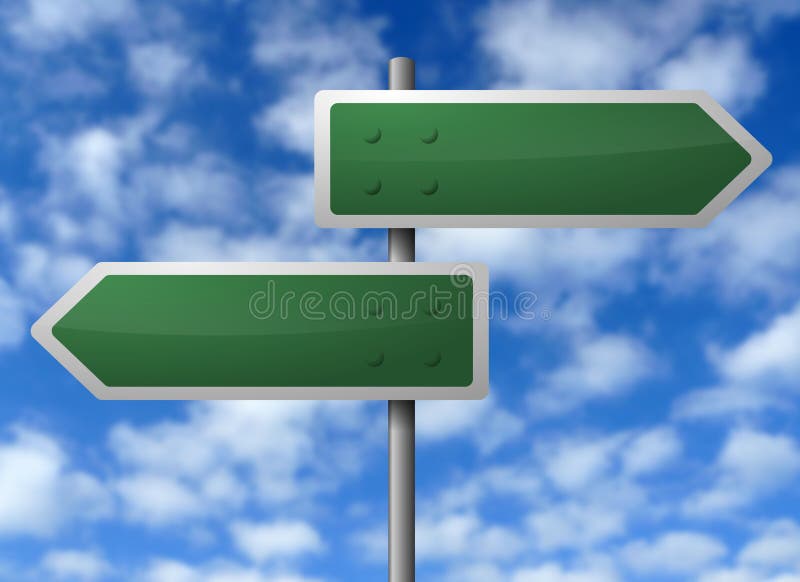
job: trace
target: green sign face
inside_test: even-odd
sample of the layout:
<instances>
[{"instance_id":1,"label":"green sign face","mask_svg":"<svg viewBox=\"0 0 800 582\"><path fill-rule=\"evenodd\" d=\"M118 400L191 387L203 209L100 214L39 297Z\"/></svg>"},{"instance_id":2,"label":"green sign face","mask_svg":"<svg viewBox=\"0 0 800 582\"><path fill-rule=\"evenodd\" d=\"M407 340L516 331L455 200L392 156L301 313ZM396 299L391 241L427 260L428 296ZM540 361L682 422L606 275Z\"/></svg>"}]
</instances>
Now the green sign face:
<instances>
[{"instance_id":1,"label":"green sign face","mask_svg":"<svg viewBox=\"0 0 800 582\"><path fill-rule=\"evenodd\" d=\"M325 91L317 95L316 177L317 221L321 226L413 227L420 226L695 226L705 224L769 165L769 154L715 102L702 92L479 92L377 91L369 92Z\"/></svg>"},{"instance_id":2,"label":"green sign face","mask_svg":"<svg viewBox=\"0 0 800 582\"><path fill-rule=\"evenodd\" d=\"M486 395L486 324L474 314L476 292L486 288L485 269L475 265L467 276L454 265L401 263L284 263L182 264L100 264L34 326L34 336L99 398L278 398L467 399Z\"/></svg>"}]
</instances>

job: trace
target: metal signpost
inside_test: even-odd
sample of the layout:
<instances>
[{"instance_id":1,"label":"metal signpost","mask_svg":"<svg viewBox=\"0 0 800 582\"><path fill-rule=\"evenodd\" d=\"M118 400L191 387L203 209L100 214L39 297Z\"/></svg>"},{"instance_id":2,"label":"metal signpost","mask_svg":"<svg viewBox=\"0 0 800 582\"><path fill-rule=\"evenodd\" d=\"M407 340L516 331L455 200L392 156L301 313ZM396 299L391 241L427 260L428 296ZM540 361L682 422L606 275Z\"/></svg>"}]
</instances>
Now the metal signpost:
<instances>
[{"instance_id":1,"label":"metal signpost","mask_svg":"<svg viewBox=\"0 0 800 582\"><path fill-rule=\"evenodd\" d=\"M415 399L479 399L488 393L488 271L483 265L415 263L415 227L695 227L707 224L771 164L771 155L711 97L701 91L415 91L413 60L398 57L389 62L389 91L321 91L315 98L315 214L318 226L389 228L387 263L99 263L32 326L32 335L99 399L387 399L389 422L389 582L413 582L415 575L414 536L415 498Z\"/></svg>"},{"instance_id":2,"label":"metal signpost","mask_svg":"<svg viewBox=\"0 0 800 582\"><path fill-rule=\"evenodd\" d=\"M317 225L324 227L694 227L706 225L772 163L770 154L733 118L703 91L320 91L315 98L315 210Z\"/></svg>"},{"instance_id":3,"label":"metal signpost","mask_svg":"<svg viewBox=\"0 0 800 582\"><path fill-rule=\"evenodd\" d=\"M415 575L415 400L389 400L388 405L389 447L389 552L388 561L390 582L414 581ZM415 262L415 228L393 228L388 231L388 260L392 262ZM401 57L389 60L389 90L415 90L415 65L413 60Z\"/></svg>"},{"instance_id":4,"label":"metal signpost","mask_svg":"<svg viewBox=\"0 0 800 582\"><path fill-rule=\"evenodd\" d=\"M470 275L463 275L465 265L431 263L409 264L373 263L99 263L33 325L32 335L99 399L471 399L484 397L488 389L487 314L473 312L474 296L488 293L487 271L483 265L469 265Z\"/></svg>"},{"instance_id":5,"label":"metal signpost","mask_svg":"<svg viewBox=\"0 0 800 582\"><path fill-rule=\"evenodd\" d=\"M770 165L772 156L707 93L700 91L415 91L414 62L398 57L389 62L390 91L321 91L315 97L315 218L320 227L389 227L389 261L414 261L414 227L696 227L706 225ZM390 582L414 581L413 402L389 402L390 447Z\"/></svg>"}]
</instances>

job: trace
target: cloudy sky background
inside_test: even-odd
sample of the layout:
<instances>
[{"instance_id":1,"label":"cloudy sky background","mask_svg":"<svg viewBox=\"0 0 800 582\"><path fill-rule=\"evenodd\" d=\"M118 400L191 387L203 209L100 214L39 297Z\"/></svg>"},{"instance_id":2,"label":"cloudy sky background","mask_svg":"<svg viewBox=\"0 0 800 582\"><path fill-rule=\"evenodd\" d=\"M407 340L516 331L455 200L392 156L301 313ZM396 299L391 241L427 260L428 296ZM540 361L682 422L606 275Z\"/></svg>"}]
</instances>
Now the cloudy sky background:
<instances>
[{"instance_id":1,"label":"cloudy sky background","mask_svg":"<svg viewBox=\"0 0 800 582\"><path fill-rule=\"evenodd\" d=\"M381 581L386 573L387 452L385 404L352 402L117 403L96 401L29 337L29 325L98 260L385 260L386 231L318 230L312 221L312 97L318 89L385 88L388 57L414 57L420 89L547 88L612 89L661 88L706 89L774 154L774 166L707 229L693 231L595 230L419 230L418 259L487 262L494 290L536 292L536 319L492 321L491 397L481 402L430 402L417 405L417 569L419 581L599 582L669 580L713 582L800 582L800 226L799 109L800 4L795 0L736 0L404 2L276 1L19 0L0 7L0 581L273 582Z\"/></svg>"}]
</instances>

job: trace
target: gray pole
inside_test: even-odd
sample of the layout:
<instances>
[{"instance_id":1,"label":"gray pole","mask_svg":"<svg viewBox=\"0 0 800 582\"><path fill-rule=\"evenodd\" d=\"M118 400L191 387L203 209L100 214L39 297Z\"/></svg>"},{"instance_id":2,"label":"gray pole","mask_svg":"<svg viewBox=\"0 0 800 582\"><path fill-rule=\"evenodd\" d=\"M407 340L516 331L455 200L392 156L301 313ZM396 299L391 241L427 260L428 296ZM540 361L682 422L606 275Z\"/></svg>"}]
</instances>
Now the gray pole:
<instances>
[{"instance_id":1,"label":"gray pole","mask_svg":"<svg viewBox=\"0 0 800 582\"><path fill-rule=\"evenodd\" d=\"M415 578L415 402L411 400L388 401L389 445L389 582L414 582ZM388 231L388 260L392 262L415 262L415 230L395 228ZM389 60L389 90L404 90L415 89L415 65L413 59L400 57Z\"/></svg>"}]
</instances>

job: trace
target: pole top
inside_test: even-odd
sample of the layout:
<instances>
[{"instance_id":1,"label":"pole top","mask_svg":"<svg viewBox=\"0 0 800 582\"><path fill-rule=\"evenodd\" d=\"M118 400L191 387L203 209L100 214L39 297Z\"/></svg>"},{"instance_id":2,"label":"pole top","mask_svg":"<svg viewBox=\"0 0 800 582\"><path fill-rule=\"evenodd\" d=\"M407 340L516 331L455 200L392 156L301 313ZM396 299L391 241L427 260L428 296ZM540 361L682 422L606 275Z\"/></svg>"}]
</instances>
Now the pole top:
<instances>
[{"instance_id":1,"label":"pole top","mask_svg":"<svg viewBox=\"0 0 800 582\"><path fill-rule=\"evenodd\" d=\"M396 57L389 60L389 89L400 90L411 90L415 89L415 65L414 60L407 57Z\"/></svg>"}]
</instances>

